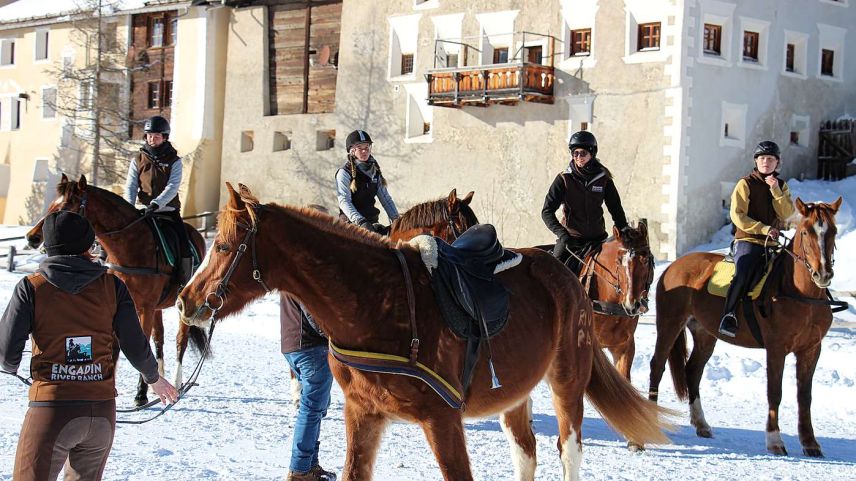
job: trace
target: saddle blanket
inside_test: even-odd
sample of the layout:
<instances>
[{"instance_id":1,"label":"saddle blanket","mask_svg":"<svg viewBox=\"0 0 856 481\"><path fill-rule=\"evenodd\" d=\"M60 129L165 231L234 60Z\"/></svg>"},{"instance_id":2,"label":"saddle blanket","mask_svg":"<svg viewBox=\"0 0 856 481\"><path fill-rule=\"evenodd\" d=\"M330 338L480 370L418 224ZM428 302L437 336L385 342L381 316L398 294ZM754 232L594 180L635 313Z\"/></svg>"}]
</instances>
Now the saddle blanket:
<instances>
[{"instance_id":1,"label":"saddle blanket","mask_svg":"<svg viewBox=\"0 0 856 481\"><path fill-rule=\"evenodd\" d=\"M418 235L406 243L416 248L420 251L421 259L431 275L438 266L438 251L437 242L435 238L429 235ZM521 254L516 253L514 257L495 265L494 275L512 268L520 264L523 258Z\"/></svg>"},{"instance_id":2,"label":"saddle blanket","mask_svg":"<svg viewBox=\"0 0 856 481\"><path fill-rule=\"evenodd\" d=\"M714 268L714 271L707 284L707 291L712 295L725 298L736 269L735 263L723 260L717 263ZM751 300L755 300L759 297L772 267L772 262L766 266L766 271L757 284L751 290L748 294Z\"/></svg>"}]
</instances>

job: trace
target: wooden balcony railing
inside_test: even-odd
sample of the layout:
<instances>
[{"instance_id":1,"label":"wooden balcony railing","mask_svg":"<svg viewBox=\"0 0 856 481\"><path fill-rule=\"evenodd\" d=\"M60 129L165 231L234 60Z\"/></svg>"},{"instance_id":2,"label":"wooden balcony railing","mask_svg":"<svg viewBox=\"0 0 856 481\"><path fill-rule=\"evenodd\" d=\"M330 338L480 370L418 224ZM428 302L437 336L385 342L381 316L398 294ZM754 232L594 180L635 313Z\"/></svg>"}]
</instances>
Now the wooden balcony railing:
<instances>
[{"instance_id":1,"label":"wooden balcony railing","mask_svg":"<svg viewBox=\"0 0 856 481\"><path fill-rule=\"evenodd\" d=\"M521 63L523 64L501 64L453 69L430 70L426 77L429 84L428 103L435 106L458 107L465 105L487 106L493 103L514 104L520 101L547 103L553 103L554 82L555 78L553 67L539 64Z\"/></svg>"}]
</instances>

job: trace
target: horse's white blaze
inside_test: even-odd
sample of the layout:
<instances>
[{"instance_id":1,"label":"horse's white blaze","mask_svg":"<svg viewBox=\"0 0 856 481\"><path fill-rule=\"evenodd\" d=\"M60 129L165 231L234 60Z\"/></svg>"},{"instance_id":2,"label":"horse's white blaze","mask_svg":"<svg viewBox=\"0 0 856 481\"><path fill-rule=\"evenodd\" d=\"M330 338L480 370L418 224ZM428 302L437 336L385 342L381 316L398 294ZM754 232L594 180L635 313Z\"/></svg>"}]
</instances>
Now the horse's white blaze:
<instances>
[{"instance_id":1,"label":"horse's white blaze","mask_svg":"<svg viewBox=\"0 0 856 481\"><path fill-rule=\"evenodd\" d=\"M206 269L210 261L210 260L214 245L212 248L208 249L202 261L192 277L190 279L187 284L188 287L193 284L197 277L202 271Z\"/></svg>"},{"instance_id":2,"label":"horse's white blaze","mask_svg":"<svg viewBox=\"0 0 856 481\"><path fill-rule=\"evenodd\" d=\"M622 261L621 262L624 267L627 281L627 290L624 301L625 307L631 307L631 298L633 287L633 280L630 272L631 256L630 252L626 252L622 257Z\"/></svg>"},{"instance_id":3,"label":"horse's white blaze","mask_svg":"<svg viewBox=\"0 0 856 481\"><path fill-rule=\"evenodd\" d=\"M581 445L577 443L577 435L572 426L568 437L562 445L561 455L561 459L563 467L563 481L579 481L579 471L582 459L582 452Z\"/></svg>"},{"instance_id":4,"label":"horse's white blaze","mask_svg":"<svg viewBox=\"0 0 856 481\"><path fill-rule=\"evenodd\" d=\"M691 424L697 429L705 429L710 430L710 426L706 421L703 410L701 405L700 398L696 398L690 405L690 416Z\"/></svg>"},{"instance_id":5,"label":"horse's white blaze","mask_svg":"<svg viewBox=\"0 0 856 481\"><path fill-rule=\"evenodd\" d=\"M515 478L519 481L534 481L534 475L536 467L536 461L534 457L528 455L519 444L516 438L506 422L506 417L504 413L500 415L500 425L508 440L515 471Z\"/></svg>"},{"instance_id":6,"label":"horse's white blaze","mask_svg":"<svg viewBox=\"0 0 856 481\"><path fill-rule=\"evenodd\" d=\"M766 434L766 446L768 450L771 450L780 448L784 448L784 443L781 437L780 431L767 431Z\"/></svg>"},{"instance_id":7,"label":"horse's white blaze","mask_svg":"<svg viewBox=\"0 0 856 481\"><path fill-rule=\"evenodd\" d=\"M820 264L820 273L825 273L826 269L825 264L826 264L825 247L825 235L828 229L828 225L824 225L822 221L818 221L814 227L815 232L818 237Z\"/></svg>"}]
</instances>

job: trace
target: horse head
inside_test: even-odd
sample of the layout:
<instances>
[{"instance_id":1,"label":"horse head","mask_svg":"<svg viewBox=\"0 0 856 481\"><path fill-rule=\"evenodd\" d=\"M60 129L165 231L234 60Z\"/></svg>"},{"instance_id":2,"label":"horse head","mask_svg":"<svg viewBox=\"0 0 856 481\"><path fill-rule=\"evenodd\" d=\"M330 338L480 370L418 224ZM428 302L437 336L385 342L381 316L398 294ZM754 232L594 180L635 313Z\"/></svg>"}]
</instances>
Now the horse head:
<instances>
[{"instance_id":1,"label":"horse head","mask_svg":"<svg viewBox=\"0 0 856 481\"><path fill-rule=\"evenodd\" d=\"M71 210L80 213L85 216L85 208L82 213L80 207L83 197L83 192L86 192L87 186L87 180L82 174L77 182L72 181L71 182L64 172L56 188L57 198L50 204L44 217L38 221L34 227L24 235L30 247L35 249L43 242L42 227L44 219L47 215L60 210Z\"/></svg>"},{"instance_id":2,"label":"horse head","mask_svg":"<svg viewBox=\"0 0 856 481\"><path fill-rule=\"evenodd\" d=\"M812 281L820 288L827 288L831 283L833 275L835 240L837 232L835 217L843 201L840 196L836 201L830 204L821 202L805 203L799 198L796 199L796 206L801 218L797 228L792 249L795 256L803 263L810 273Z\"/></svg>"},{"instance_id":3,"label":"horse head","mask_svg":"<svg viewBox=\"0 0 856 481\"><path fill-rule=\"evenodd\" d=\"M648 294L654 273L654 260L650 250L647 227L646 223L640 222L637 228L629 226L622 230L614 226L613 233L618 245L616 256L616 275L621 295L620 303L628 312L645 313L648 309Z\"/></svg>"},{"instance_id":4,"label":"horse head","mask_svg":"<svg viewBox=\"0 0 856 481\"><path fill-rule=\"evenodd\" d=\"M460 235L479 221L469 205L475 192L469 192L464 198L459 198L454 188L447 197L425 202L414 206L393 222L390 228L390 238L394 240L408 240L420 234L426 234L439 237L448 242L452 242Z\"/></svg>"},{"instance_id":5,"label":"horse head","mask_svg":"<svg viewBox=\"0 0 856 481\"><path fill-rule=\"evenodd\" d=\"M258 258L270 258L257 253L257 237L262 207L247 187L240 183L238 192L227 181L228 201L218 218L218 230L214 241L198 269L178 297L176 306L182 322L189 325L202 325L210 319L225 317L237 311L248 302L265 294L267 288L261 279L261 271L257 263Z\"/></svg>"}]
</instances>

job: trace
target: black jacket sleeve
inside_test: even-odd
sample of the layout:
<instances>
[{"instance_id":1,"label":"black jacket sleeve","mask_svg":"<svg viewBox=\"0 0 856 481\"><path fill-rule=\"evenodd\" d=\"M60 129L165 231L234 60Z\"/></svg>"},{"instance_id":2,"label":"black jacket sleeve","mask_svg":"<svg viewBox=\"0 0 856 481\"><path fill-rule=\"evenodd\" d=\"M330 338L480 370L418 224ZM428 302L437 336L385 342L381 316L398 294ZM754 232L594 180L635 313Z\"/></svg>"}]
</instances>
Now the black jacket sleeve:
<instances>
[{"instance_id":1,"label":"black jacket sleeve","mask_svg":"<svg viewBox=\"0 0 856 481\"><path fill-rule=\"evenodd\" d=\"M17 373L22 357L22 353L32 328L34 312L34 294L32 286L27 278L23 278L17 284L0 322L0 370L10 373Z\"/></svg>"},{"instance_id":2,"label":"black jacket sleeve","mask_svg":"<svg viewBox=\"0 0 856 481\"><path fill-rule=\"evenodd\" d=\"M616 227L622 229L628 225L625 213L622 206L620 197L613 180L611 179L606 183L605 190L605 203Z\"/></svg>"},{"instance_id":3,"label":"black jacket sleeve","mask_svg":"<svg viewBox=\"0 0 856 481\"><path fill-rule=\"evenodd\" d=\"M158 366L150 347L148 340L142 332L134 303L125 285L119 278L115 276L117 305L117 309L113 319L113 327L120 344L120 348L134 368L140 372L146 382L150 384L155 382L159 379Z\"/></svg>"},{"instance_id":4,"label":"black jacket sleeve","mask_svg":"<svg viewBox=\"0 0 856 481\"><path fill-rule=\"evenodd\" d=\"M561 174L556 176L547 193L541 213L542 219L551 232L552 232L558 237L567 236L567 232L556 217L556 212L564 200L565 194L565 185Z\"/></svg>"}]
</instances>

